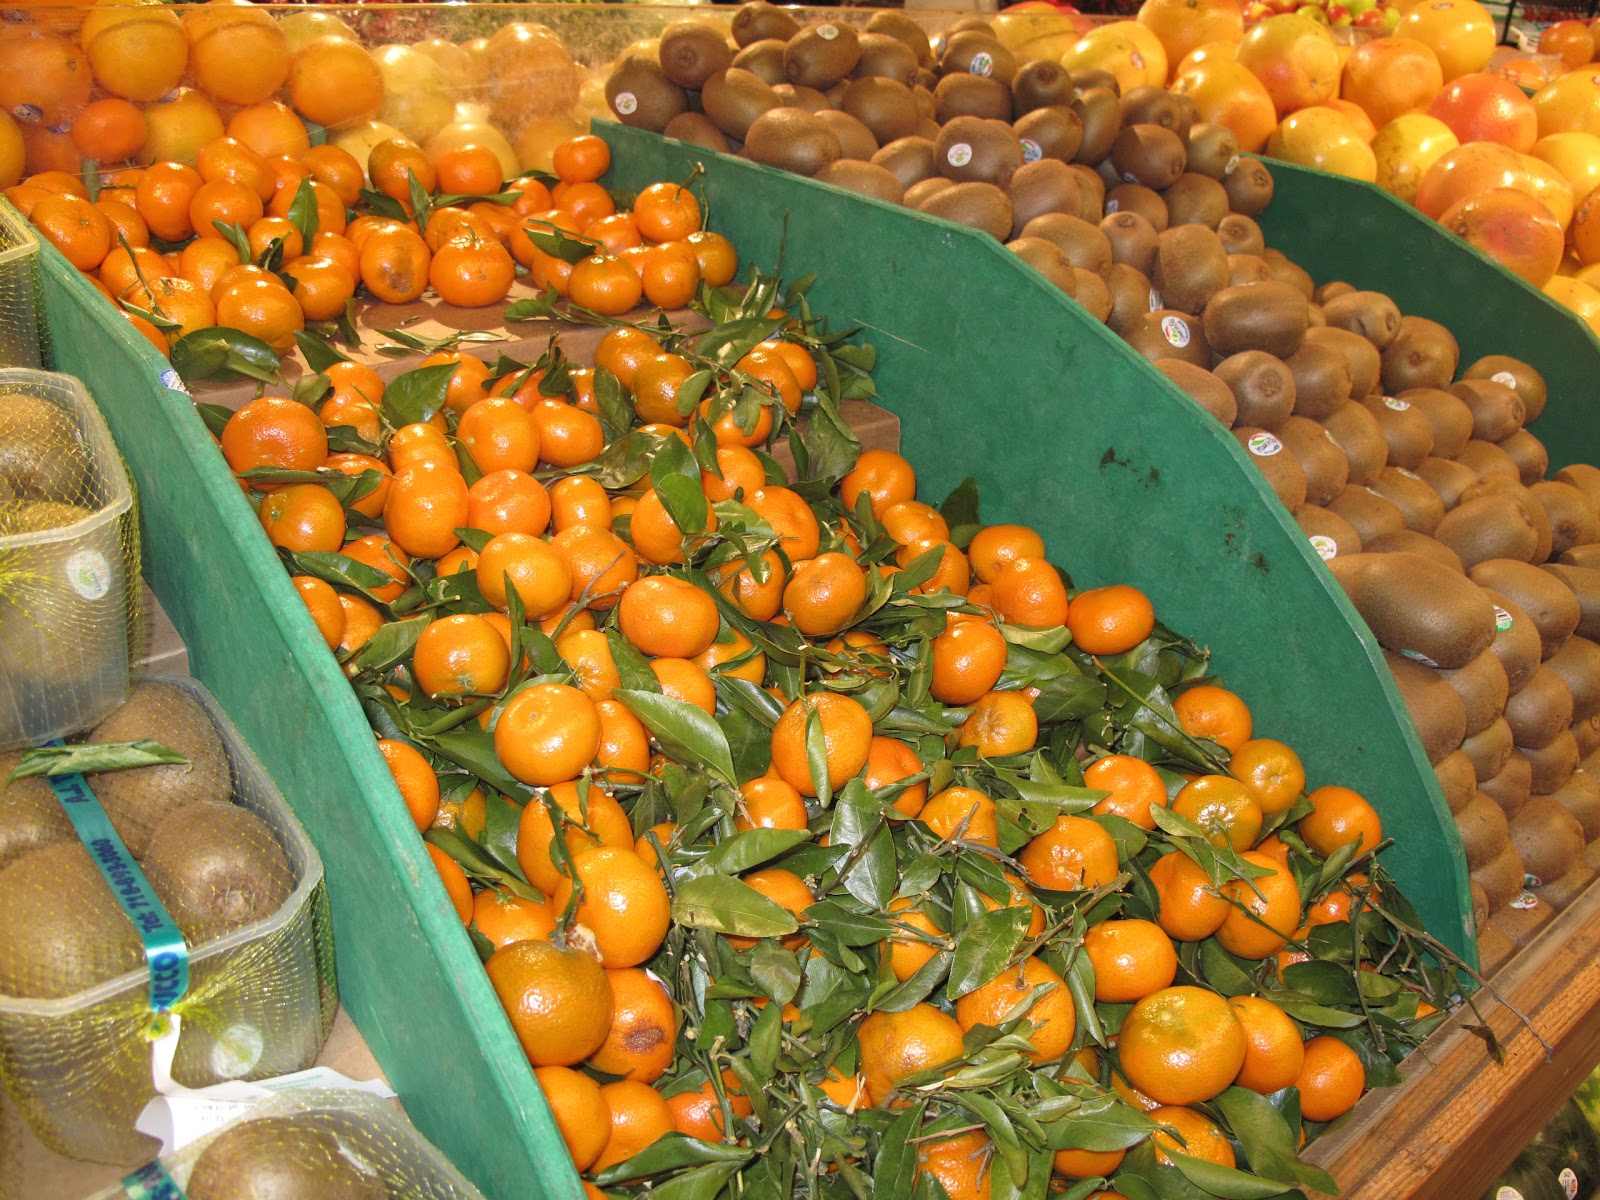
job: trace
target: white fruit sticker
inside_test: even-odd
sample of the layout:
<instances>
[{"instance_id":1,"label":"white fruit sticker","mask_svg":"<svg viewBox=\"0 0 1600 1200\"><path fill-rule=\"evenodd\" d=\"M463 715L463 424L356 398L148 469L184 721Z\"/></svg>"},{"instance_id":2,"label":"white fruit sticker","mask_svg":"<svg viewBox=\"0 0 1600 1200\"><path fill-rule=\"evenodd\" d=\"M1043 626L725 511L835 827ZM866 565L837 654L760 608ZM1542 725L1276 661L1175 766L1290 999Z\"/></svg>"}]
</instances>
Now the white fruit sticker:
<instances>
[{"instance_id":1,"label":"white fruit sticker","mask_svg":"<svg viewBox=\"0 0 1600 1200\"><path fill-rule=\"evenodd\" d=\"M160 372L158 379L162 386L170 390L177 391L187 395L191 394L186 384L178 373L173 369L169 368Z\"/></svg>"},{"instance_id":2,"label":"white fruit sticker","mask_svg":"<svg viewBox=\"0 0 1600 1200\"><path fill-rule=\"evenodd\" d=\"M1499 1187L1495 1194L1495 1200L1525 1200L1521 1192L1515 1188L1508 1185ZM1433 7L1447 7L1440 5L1436 5Z\"/></svg>"},{"instance_id":3,"label":"white fruit sticker","mask_svg":"<svg viewBox=\"0 0 1600 1200\"><path fill-rule=\"evenodd\" d=\"M214 1073L221 1079L238 1079L254 1071L266 1047L262 1032L252 1025L232 1025L219 1034L211 1047L210 1058Z\"/></svg>"},{"instance_id":4,"label":"white fruit sticker","mask_svg":"<svg viewBox=\"0 0 1600 1200\"><path fill-rule=\"evenodd\" d=\"M1514 619L1508 611L1495 604L1496 622L1496 631L1503 632L1510 630L1514 624Z\"/></svg>"},{"instance_id":5,"label":"white fruit sticker","mask_svg":"<svg viewBox=\"0 0 1600 1200\"><path fill-rule=\"evenodd\" d=\"M1335 540L1325 535L1313 535L1308 539L1322 560L1327 561L1336 557L1338 550Z\"/></svg>"},{"instance_id":6,"label":"white fruit sticker","mask_svg":"<svg viewBox=\"0 0 1600 1200\"><path fill-rule=\"evenodd\" d=\"M1023 155L1025 164L1036 161L1042 158L1042 148L1036 141L1026 138L1022 138Z\"/></svg>"},{"instance_id":7,"label":"white fruit sticker","mask_svg":"<svg viewBox=\"0 0 1600 1200\"><path fill-rule=\"evenodd\" d=\"M1510 371L1499 371L1490 376L1491 380L1497 382L1514 389L1516 385L1516 378Z\"/></svg>"},{"instance_id":8,"label":"white fruit sticker","mask_svg":"<svg viewBox=\"0 0 1600 1200\"><path fill-rule=\"evenodd\" d=\"M626 116L632 114L637 110L638 104L636 96L630 92L623 92L618 94L613 103L614 110L620 115Z\"/></svg>"},{"instance_id":9,"label":"white fruit sticker","mask_svg":"<svg viewBox=\"0 0 1600 1200\"><path fill-rule=\"evenodd\" d=\"M1408 469L1402 468L1396 468L1397 472L1403 476L1422 483L1421 477L1415 473Z\"/></svg>"},{"instance_id":10,"label":"white fruit sticker","mask_svg":"<svg viewBox=\"0 0 1600 1200\"><path fill-rule=\"evenodd\" d=\"M1107 215L1116 213L1120 208L1120 202L1116 199L1112 198L1105 201L1104 210Z\"/></svg>"},{"instance_id":11,"label":"white fruit sticker","mask_svg":"<svg viewBox=\"0 0 1600 1200\"><path fill-rule=\"evenodd\" d=\"M825 40L831 41L835 39L839 36L839 30L834 24L823 24L817 28L816 32L819 37Z\"/></svg>"},{"instance_id":12,"label":"white fruit sticker","mask_svg":"<svg viewBox=\"0 0 1600 1200\"><path fill-rule=\"evenodd\" d=\"M1543 885L1543 881L1541 877L1530 873L1525 873L1523 877L1523 888L1535 888Z\"/></svg>"},{"instance_id":13,"label":"white fruit sticker","mask_svg":"<svg viewBox=\"0 0 1600 1200\"><path fill-rule=\"evenodd\" d=\"M1579 1193L1579 1182L1575 1172L1570 1167L1562 1169L1558 1176L1558 1180L1569 1200L1576 1200Z\"/></svg>"},{"instance_id":14,"label":"white fruit sticker","mask_svg":"<svg viewBox=\"0 0 1600 1200\"><path fill-rule=\"evenodd\" d=\"M960 142L951 146L947 153L947 160L950 165L958 168L966 165L972 160L972 149L969 143Z\"/></svg>"},{"instance_id":15,"label":"white fruit sticker","mask_svg":"<svg viewBox=\"0 0 1600 1200\"><path fill-rule=\"evenodd\" d=\"M1149 311L1156 311L1164 308L1164 301L1160 292L1154 288L1150 288L1148 295Z\"/></svg>"},{"instance_id":16,"label":"white fruit sticker","mask_svg":"<svg viewBox=\"0 0 1600 1200\"><path fill-rule=\"evenodd\" d=\"M1237 154L1231 156L1225 165L1224 170L1224 175L1231 175L1241 161L1241 156Z\"/></svg>"},{"instance_id":17,"label":"white fruit sticker","mask_svg":"<svg viewBox=\"0 0 1600 1200\"><path fill-rule=\"evenodd\" d=\"M1134 67L1139 70L1143 70L1145 66L1145 61L1143 56L1136 49L1130 53L1129 60Z\"/></svg>"},{"instance_id":18,"label":"white fruit sticker","mask_svg":"<svg viewBox=\"0 0 1600 1200\"><path fill-rule=\"evenodd\" d=\"M969 73L973 75L987 77L991 75L993 70L993 58L988 52L980 52L972 57L969 67Z\"/></svg>"},{"instance_id":19,"label":"white fruit sticker","mask_svg":"<svg viewBox=\"0 0 1600 1200\"><path fill-rule=\"evenodd\" d=\"M1536 908L1538 904L1538 899L1532 892L1524 891L1508 903L1511 908L1525 911Z\"/></svg>"},{"instance_id":20,"label":"white fruit sticker","mask_svg":"<svg viewBox=\"0 0 1600 1200\"><path fill-rule=\"evenodd\" d=\"M1434 660L1418 651L1406 649L1400 651L1402 656L1422 664L1429 667L1437 669L1438 665Z\"/></svg>"},{"instance_id":21,"label":"white fruit sticker","mask_svg":"<svg viewBox=\"0 0 1600 1200\"><path fill-rule=\"evenodd\" d=\"M1169 316L1162 319L1161 324L1161 331L1168 342L1175 347L1180 349L1188 346L1191 340L1191 334L1186 322L1175 316Z\"/></svg>"},{"instance_id":22,"label":"white fruit sticker","mask_svg":"<svg viewBox=\"0 0 1600 1200\"><path fill-rule=\"evenodd\" d=\"M1122 177L1124 181L1130 184L1137 184L1139 179L1131 172L1123 172Z\"/></svg>"},{"instance_id":23,"label":"white fruit sticker","mask_svg":"<svg viewBox=\"0 0 1600 1200\"><path fill-rule=\"evenodd\" d=\"M1409 402L1394 397L1386 396L1383 399L1385 406L1395 411L1405 411L1409 410L1411 406Z\"/></svg>"},{"instance_id":24,"label":"white fruit sticker","mask_svg":"<svg viewBox=\"0 0 1600 1200\"><path fill-rule=\"evenodd\" d=\"M1263 431L1253 435L1248 439L1247 446L1251 453L1259 457L1269 457L1277 454L1284 448L1280 440L1270 433Z\"/></svg>"},{"instance_id":25,"label":"white fruit sticker","mask_svg":"<svg viewBox=\"0 0 1600 1200\"><path fill-rule=\"evenodd\" d=\"M94 601L102 599L110 591L112 576L110 565L104 555L95 550L82 550L70 556L65 562L65 573L70 586L84 599Z\"/></svg>"}]
</instances>

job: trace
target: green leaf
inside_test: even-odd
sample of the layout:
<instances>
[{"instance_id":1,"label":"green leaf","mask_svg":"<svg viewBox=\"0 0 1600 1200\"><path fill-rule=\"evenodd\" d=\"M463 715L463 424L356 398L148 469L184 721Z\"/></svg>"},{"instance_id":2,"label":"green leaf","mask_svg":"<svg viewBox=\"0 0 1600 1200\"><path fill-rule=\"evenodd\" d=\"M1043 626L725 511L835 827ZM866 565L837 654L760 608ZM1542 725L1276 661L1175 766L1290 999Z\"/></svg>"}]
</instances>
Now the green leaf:
<instances>
[{"instance_id":1,"label":"green leaf","mask_svg":"<svg viewBox=\"0 0 1600 1200\"><path fill-rule=\"evenodd\" d=\"M319 217L316 196L310 177L301 179L288 212L288 220L301 232L304 247L309 251L313 239L318 229Z\"/></svg>"},{"instance_id":2,"label":"green leaf","mask_svg":"<svg viewBox=\"0 0 1600 1200\"><path fill-rule=\"evenodd\" d=\"M366 564L337 552L315 551L304 551L287 556L297 574L308 574L341 588L368 594L373 590L392 584L394 580L388 575Z\"/></svg>"},{"instance_id":3,"label":"green leaf","mask_svg":"<svg viewBox=\"0 0 1600 1200\"><path fill-rule=\"evenodd\" d=\"M776 858L809 839L808 831L781 829L755 828L738 832L714 845L696 865L700 871L727 874L738 874Z\"/></svg>"},{"instance_id":4,"label":"green leaf","mask_svg":"<svg viewBox=\"0 0 1600 1200\"><path fill-rule=\"evenodd\" d=\"M386 386L381 404L382 417L391 425L397 428L410 424L428 421L444 407L449 384L457 367L455 363L442 363L431 366L418 368L401 374Z\"/></svg>"},{"instance_id":5,"label":"green leaf","mask_svg":"<svg viewBox=\"0 0 1600 1200\"><path fill-rule=\"evenodd\" d=\"M600 250L600 244L594 240L573 235L548 222L530 220L525 222L522 232L533 245L544 252L566 263L574 264Z\"/></svg>"},{"instance_id":6,"label":"green leaf","mask_svg":"<svg viewBox=\"0 0 1600 1200\"><path fill-rule=\"evenodd\" d=\"M763 939L750 952L748 966L751 977L766 995L779 1006L792 1002L798 993L801 977L799 962L795 954L774 940ZM815 906L806 913L809 919Z\"/></svg>"},{"instance_id":7,"label":"green leaf","mask_svg":"<svg viewBox=\"0 0 1600 1200\"><path fill-rule=\"evenodd\" d=\"M979 525L979 495L975 479L969 475L951 492L939 506L939 512L945 519L952 533L960 527Z\"/></svg>"},{"instance_id":8,"label":"green leaf","mask_svg":"<svg viewBox=\"0 0 1600 1200\"><path fill-rule=\"evenodd\" d=\"M587 473L604 487L613 490L630 487L646 475L658 450L667 439L660 435L635 429L625 434L605 448L588 466Z\"/></svg>"},{"instance_id":9,"label":"green leaf","mask_svg":"<svg viewBox=\"0 0 1600 1200\"><path fill-rule=\"evenodd\" d=\"M350 357L328 343L325 339L319 338L305 330L296 330L295 335L296 343L312 371L322 373L335 363L352 361Z\"/></svg>"},{"instance_id":10,"label":"green leaf","mask_svg":"<svg viewBox=\"0 0 1600 1200\"><path fill-rule=\"evenodd\" d=\"M818 406L809 415L801 439L810 459L810 471L807 478L830 480L839 478L853 466L861 451L861 441L841 415L835 400L824 392L818 392Z\"/></svg>"},{"instance_id":11,"label":"green leaf","mask_svg":"<svg viewBox=\"0 0 1600 1200\"><path fill-rule=\"evenodd\" d=\"M209 432L218 437L232 415L233 410L220 405L196 402L194 407Z\"/></svg>"},{"instance_id":12,"label":"green leaf","mask_svg":"<svg viewBox=\"0 0 1600 1200\"><path fill-rule=\"evenodd\" d=\"M1289 1184L1303 1184L1329 1194L1337 1194L1336 1182L1323 1170L1300 1161L1295 1148L1295 1132L1269 1099L1253 1091L1236 1086L1229 1088L1211 1101L1225 1119L1234 1136L1239 1142L1252 1171L1267 1178Z\"/></svg>"},{"instance_id":13,"label":"green leaf","mask_svg":"<svg viewBox=\"0 0 1600 1200\"><path fill-rule=\"evenodd\" d=\"M1046 1144L1052 1149L1079 1149L1104 1153L1127 1148L1144 1141L1158 1126L1145 1115L1107 1093L1101 1092L1063 1114L1060 1119L1045 1123Z\"/></svg>"},{"instance_id":14,"label":"green leaf","mask_svg":"<svg viewBox=\"0 0 1600 1200\"><path fill-rule=\"evenodd\" d=\"M1164 1151L1178 1171L1191 1183L1211 1195L1227 1200L1267 1200L1283 1196L1290 1190L1281 1183L1171 1149Z\"/></svg>"},{"instance_id":15,"label":"green leaf","mask_svg":"<svg viewBox=\"0 0 1600 1200\"><path fill-rule=\"evenodd\" d=\"M799 927L795 915L781 905L742 881L729 875L709 874L683 882L678 886L672 902L672 919L681 925L752 938L779 937L794 933Z\"/></svg>"},{"instance_id":16,"label":"green leaf","mask_svg":"<svg viewBox=\"0 0 1600 1200\"><path fill-rule=\"evenodd\" d=\"M835 900L825 899L814 903L806 909L808 922L825 929L845 945L856 946L872 945L890 936L894 929L889 922L877 915L859 912Z\"/></svg>"},{"instance_id":17,"label":"green leaf","mask_svg":"<svg viewBox=\"0 0 1600 1200\"><path fill-rule=\"evenodd\" d=\"M189 759L177 751L148 738L125 742L84 743L67 746L33 748L24 751L5 781L6 786L20 778L104 772L166 764L188 764Z\"/></svg>"},{"instance_id":18,"label":"green leaf","mask_svg":"<svg viewBox=\"0 0 1600 1200\"><path fill-rule=\"evenodd\" d=\"M382 670L407 658L426 627L433 619L425 615L402 621L385 623L361 648L351 660L359 669Z\"/></svg>"},{"instance_id":19,"label":"green leaf","mask_svg":"<svg viewBox=\"0 0 1600 1200\"><path fill-rule=\"evenodd\" d=\"M962 929L955 942L947 992L953 1000L986 984L1001 972L1013 958L1025 939L1032 913L1029 907L1006 907L987 912L971 921Z\"/></svg>"},{"instance_id":20,"label":"green leaf","mask_svg":"<svg viewBox=\"0 0 1600 1200\"><path fill-rule=\"evenodd\" d=\"M234 329L217 326L195 330L178 339L171 347L170 357L173 367L187 383L205 379L228 380L247 378L269 384L282 385L281 362L276 352L263 341Z\"/></svg>"},{"instance_id":21,"label":"green leaf","mask_svg":"<svg viewBox=\"0 0 1600 1200\"><path fill-rule=\"evenodd\" d=\"M884 909L893 897L898 882L896 849L892 832L887 824L882 823L863 848L854 853L854 861L845 868L840 879L849 894L864 904Z\"/></svg>"},{"instance_id":22,"label":"green leaf","mask_svg":"<svg viewBox=\"0 0 1600 1200\"><path fill-rule=\"evenodd\" d=\"M752 1153L748 1148L690 1138L674 1131L667 1133L631 1159L608 1168L596 1176L597 1185L604 1187L623 1181L648 1175L653 1176L708 1164L728 1165L736 1168L750 1159ZM651 1194L661 1194L659 1186Z\"/></svg>"},{"instance_id":23,"label":"green leaf","mask_svg":"<svg viewBox=\"0 0 1600 1200\"><path fill-rule=\"evenodd\" d=\"M917 1172L917 1143L911 1140L920 1133L926 1102L919 1101L914 1105L900 1113L885 1131L880 1141L873 1168L874 1196L889 1198L910 1197Z\"/></svg>"},{"instance_id":24,"label":"green leaf","mask_svg":"<svg viewBox=\"0 0 1600 1200\"><path fill-rule=\"evenodd\" d=\"M627 707L648 728L667 754L679 760L695 763L715 773L726 783L736 786L736 776L727 739L712 717L697 706L664 694L640 690L616 689L612 695Z\"/></svg>"},{"instance_id":25,"label":"green leaf","mask_svg":"<svg viewBox=\"0 0 1600 1200\"><path fill-rule=\"evenodd\" d=\"M234 248L241 264L249 264L253 258L247 231L240 225L213 220L212 225Z\"/></svg>"}]
</instances>

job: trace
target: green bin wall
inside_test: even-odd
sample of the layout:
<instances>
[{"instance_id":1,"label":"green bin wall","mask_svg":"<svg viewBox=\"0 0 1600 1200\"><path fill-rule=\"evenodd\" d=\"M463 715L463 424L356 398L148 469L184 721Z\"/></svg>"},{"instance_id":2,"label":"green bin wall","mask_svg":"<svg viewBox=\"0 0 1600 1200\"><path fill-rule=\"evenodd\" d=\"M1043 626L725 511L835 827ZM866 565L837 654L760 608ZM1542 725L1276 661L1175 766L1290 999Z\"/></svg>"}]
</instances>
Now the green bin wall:
<instances>
[{"instance_id":1,"label":"green bin wall","mask_svg":"<svg viewBox=\"0 0 1600 1200\"><path fill-rule=\"evenodd\" d=\"M1230 434L1113 334L987 235L794 176L615 124L595 126L613 146L612 186L636 190L657 179L684 179L701 162L710 224L737 245L743 262L771 270L782 255L786 277L819 276L808 298L836 329L858 327L877 348L879 401L901 416L903 451L918 470L920 497L936 504L968 474L978 480L984 521L1032 524L1079 587L1125 581L1147 591L1165 622L1213 649L1216 671L1249 702L1260 732L1295 746L1315 783L1343 783L1373 799L1398 846L1385 860L1433 935L1475 962L1467 872L1456 829L1375 642L1299 529Z\"/></svg>"},{"instance_id":2,"label":"green bin wall","mask_svg":"<svg viewBox=\"0 0 1600 1200\"><path fill-rule=\"evenodd\" d=\"M1322 283L1337 280L1389 294L1403 312L1433 319L1448 327L1460 343L1462 369L1489 353L1509 355L1526 361L1545 377L1550 398L1543 413L1529 428L1549 449L1551 471L1573 463L1600 463L1600 420L1596 419L1600 390L1600 340L1575 314L1393 195L1374 185L1269 159L1276 186L1274 200L1258 219L1269 245L1282 251Z\"/></svg>"}]
</instances>

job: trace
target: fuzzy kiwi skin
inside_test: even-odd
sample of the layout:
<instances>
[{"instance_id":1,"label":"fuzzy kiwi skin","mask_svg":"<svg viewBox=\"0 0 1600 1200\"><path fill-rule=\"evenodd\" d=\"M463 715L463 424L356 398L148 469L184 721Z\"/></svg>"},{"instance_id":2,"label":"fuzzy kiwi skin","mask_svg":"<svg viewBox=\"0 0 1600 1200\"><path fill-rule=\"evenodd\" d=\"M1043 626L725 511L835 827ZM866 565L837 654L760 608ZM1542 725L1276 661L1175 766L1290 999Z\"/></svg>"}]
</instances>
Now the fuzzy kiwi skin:
<instances>
[{"instance_id":1,"label":"fuzzy kiwi skin","mask_svg":"<svg viewBox=\"0 0 1600 1200\"><path fill-rule=\"evenodd\" d=\"M1456 693L1433 671L1400 655L1385 650L1384 657L1412 719L1430 764L1437 764L1459 749L1465 737L1465 709ZM1330 567L1342 561L1335 558Z\"/></svg>"},{"instance_id":2,"label":"fuzzy kiwi skin","mask_svg":"<svg viewBox=\"0 0 1600 1200\"><path fill-rule=\"evenodd\" d=\"M1281 359L1290 357L1299 349L1305 338L1309 317L1309 304L1298 290L1287 284L1274 280L1251 285L1225 287L1210 296L1203 313L1207 338L1216 353L1225 356L1248 350L1263 351Z\"/></svg>"},{"instance_id":3,"label":"fuzzy kiwi skin","mask_svg":"<svg viewBox=\"0 0 1600 1200\"><path fill-rule=\"evenodd\" d=\"M1349 483L1357 485L1367 485L1377 478L1387 464L1388 446L1376 418L1362 405L1347 402L1335 408L1321 419L1323 424L1345 454L1349 465Z\"/></svg>"},{"instance_id":4,"label":"fuzzy kiwi skin","mask_svg":"<svg viewBox=\"0 0 1600 1200\"><path fill-rule=\"evenodd\" d=\"M1307 479L1306 502L1321 506L1338 496L1348 483L1348 460L1319 423L1291 415L1284 420L1276 432L1299 463Z\"/></svg>"},{"instance_id":5,"label":"fuzzy kiwi skin","mask_svg":"<svg viewBox=\"0 0 1600 1200\"><path fill-rule=\"evenodd\" d=\"M1380 293L1368 291L1353 291L1328 300L1322 305L1328 325L1356 333L1365 338L1382 352L1392 343L1400 329L1401 316L1393 301Z\"/></svg>"},{"instance_id":6,"label":"fuzzy kiwi skin","mask_svg":"<svg viewBox=\"0 0 1600 1200\"><path fill-rule=\"evenodd\" d=\"M1575 566L1563 562L1543 564L1542 569L1557 578L1571 590L1579 605L1579 622L1574 630L1579 636L1600 642L1600 568Z\"/></svg>"},{"instance_id":7,"label":"fuzzy kiwi skin","mask_svg":"<svg viewBox=\"0 0 1600 1200\"><path fill-rule=\"evenodd\" d=\"M1523 562L1492 558L1469 569L1469 577L1480 586L1508 596L1528 616L1539 633L1542 659L1547 659L1560 650L1576 629L1581 618L1581 611L1577 598L1564 582L1539 568Z\"/></svg>"},{"instance_id":8,"label":"fuzzy kiwi skin","mask_svg":"<svg viewBox=\"0 0 1600 1200\"><path fill-rule=\"evenodd\" d=\"M1551 555L1558 557L1573 547L1600 542L1600 512L1582 490L1568 483L1552 480L1532 483L1528 490L1545 511L1549 519L1552 531Z\"/></svg>"},{"instance_id":9,"label":"fuzzy kiwi skin","mask_svg":"<svg viewBox=\"0 0 1600 1200\"><path fill-rule=\"evenodd\" d=\"M1251 349L1228 355L1212 369L1215 377L1228 386L1234 397L1238 417L1243 423L1275 431L1293 413L1296 397L1294 376L1280 359L1264 351ZM1214 345L1213 353L1220 353Z\"/></svg>"},{"instance_id":10,"label":"fuzzy kiwi skin","mask_svg":"<svg viewBox=\"0 0 1600 1200\"><path fill-rule=\"evenodd\" d=\"M1308 483L1304 469L1296 457L1281 440L1271 433L1258 427L1239 425L1232 431L1235 438L1249 455L1254 465L1260 470L1268 485L1291 515L1306 503Z\"/></svg>"},{"instance_id":11,"label":"fuzzy kiwi skin","mask_svg":"<svg viewBox=\"0 0 1600 1200\"><path fill-rule=\"evenodd\" d=\"M1172 358L1160 358L1153 365L1212 416L1226 426L1232 427L1237 417L1237 403L1231 390L1213 373L1191 363Z\"/></svg>"},{"instance_id":12,"label":"fuzzy kiwi skin","mask_svg":"<svg viewBox=\"0 0 1600 1200\"><path fill-rule=\"evenodd\" d=\"M1373 540L1367 548L1375 553L1411 553L1430 558L1456 572L1464 574L1465 570L1456 554L1433 537L1407 529L1383 534Z\"/></svg>"},{"instance_id":13,"label":"fuzzy kiwi skin","mask_svg":"<svg viewBox=\"0 0 1600 1200\"><path fill-rule=\"evenodd\" d=\"M1176 358L1200 367L1209 367L1211 356L1199 318L1168 309L1158 309L1136 318L1121 331L1122 338L1136 351L1153 362L1163 358Z\"/></svg>"},{"instance_id":14,"label":"fuzzy kiwi skin","mask_svg":"<svg viewBox=\"0 0 1600 1200\"><path fill-rule=\"evenodd\" d=\"M1459 360L1459 344L1444 326L1425 318L1406 316L1401 318L1394 338L1383 350L1381 381L1384 389L1391 394L1419 387L1447 389L1454 377Z\"/></svg>"},{"instance_id":15,"label":"fuzzy kiwi skin","mask_svg":"<svg viewBox=\"0 0 1600 1200\"><path fill-rule=\"evenodd\" d=\"M1312 542L1313 547L1324 560L1342 554L1362 553L1363 547L1360 535L1352 524L1328 508L1307 503L1294 514L1297 523Z\"/></svg>"},{"instance_id":16,"label":"fuzzy kiwi skin","mask_svg":"<svg viewBox=\"0 0 1600 1200\"><path fill-rule=\"evenodd\" d=\"M1446 514L1442 499L1418 476L1402 468L1387 466L1369 487L1399 508L1403 513L1408 531L1425 535L1433 534Z\"/></svg>"},{"instance_id":17,"label":"fuzzy kiwi skin","mask_svg":"<svg viewBox=\"0 0 1600 1200\"><path fill-rule=\"evenodd\" d=\"M1077 289L1075 269L1059 246L1043 238L1033 237L1019 237L1007 243L1007 248L1031 266L1070 297L1075 297Z\"/></svg>"},{"instance_id":18,"label":"fuzzy kiwi skin","mask_svg":"<svg viewBox=\"0 0 1600 1200\"><path fill-rule=\"evenodd\" d=\"M1382 646L1397 653L1416 654L1443 670L1465 667L1492 644L1495 630L1494 608L1482 590L1457 573L1426 557L1404 554L1365 554L1338 558L1330 564L1335 576Z\"/></svg>"},{"instance_id":19,"label":"fuzzy kiwi skin","mask_svg":"<svg viewBox=\"0 0 1600 1200\"><path fill-rule=\"evenodd\" d=\"M1512 388L1523 402L1527 422L1536 421L1544 409L1547 399L1547 388L1543 377L1533 368L1521 360L1503 355L1490 355L1477 360L1462 371L1462 379L1489 379L1501 382Z\"/></svg>"},{"instance_id":20,"label":"fuzzy kiwi skin","mask_svg":"<svg viewBox=\"0 0 1600 1200\"><path fill-rule=\"evenodd\" d=\"M1354 526L1365 544L1371 544L1388 534L1403 532L1408 528L1405 513L1389 499L1377 493L1371 485L1358 485L1351 483L1327 506Z\"/></svg>"}]
</instances>

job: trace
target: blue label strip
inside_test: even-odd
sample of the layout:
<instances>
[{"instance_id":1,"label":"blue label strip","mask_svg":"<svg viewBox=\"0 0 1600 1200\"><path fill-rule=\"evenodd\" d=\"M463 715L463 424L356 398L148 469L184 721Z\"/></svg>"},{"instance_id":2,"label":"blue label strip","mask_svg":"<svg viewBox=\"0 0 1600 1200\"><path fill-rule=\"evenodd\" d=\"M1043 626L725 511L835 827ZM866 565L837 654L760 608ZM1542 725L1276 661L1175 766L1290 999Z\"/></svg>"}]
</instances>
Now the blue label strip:
<instances>
[{"instance_id":1,"label":"blue label strip","mask_svg":"<svg viewBox=\"0 0 1600 1200\"><path fill-rule=\"evenodd\" d=\"M187 1200L187 1196L158 1160L154 1160L145 1166L127 1176L120 1182L128 1200Z\"/></svg>"},{"instance_id":2,"label":"blue label strip","mask_svg":"<svg viewBox=\"0 0 1600 1200\"><path fill-rule=\"evenodd\" d=\"M45 777L75 828L77 834L142 939L150 976L150 1009L157 1014L169 1009L185 995L189 986L189 951L181 932L143 874L82 775L72 774Z\"/></svg>"}]
</instances>

